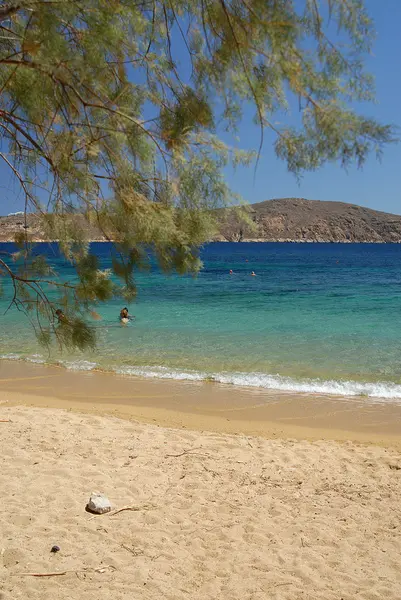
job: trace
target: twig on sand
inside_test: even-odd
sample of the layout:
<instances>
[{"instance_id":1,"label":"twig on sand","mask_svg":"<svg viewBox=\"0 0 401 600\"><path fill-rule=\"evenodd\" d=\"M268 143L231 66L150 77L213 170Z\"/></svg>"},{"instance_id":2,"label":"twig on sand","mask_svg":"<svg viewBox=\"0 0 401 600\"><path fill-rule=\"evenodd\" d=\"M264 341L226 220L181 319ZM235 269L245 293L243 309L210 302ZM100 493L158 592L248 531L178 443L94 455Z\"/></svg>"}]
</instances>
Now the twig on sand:
<instances>
[{"instance_id":1,"label":"twig on sand","mask_svg":"<svg viewBox=\"0 0 401 600\"><path fill-rule=\"evenodd\" d=\"M7 422L11 422L11 420L9 419L0 419L0 422L4 422L3 423Z\"/></svg>"},{"instance_id":2,"label":"twig on sand","mask_svg":"<svg viewBox=\"0 0 401 600\"><path fill-rule=\"evenodd\" d=\"M106 513L103 514L107 516L112 516L124 511L135 511L150 510L155 508L156 507L150 504L146 504L141 506L135 505L128 505L116 510ZM97 518L102 515L100 515L96 514L88 519L89 521L93 519Z\"/></svg>"},{"instance_id":3,"label":"twig on sand","mask_svg":"<svg viewBox=\"0 0 401 600\"><path fill-rule=\"evenodd\" d=\"M57 576L66 575L68 571L60 571L58 572L38 573L15 573L12 575L17 576L23 576L42 577L52 577Z\"/></svg>"},{"instance_id":4,"label":"twig on sand","mask_svg":"<svg viewBox=\"0 0 401 600\"><path fill-rule=\"evenodd\" d=\"M165 458L172 457L180 457L188 454L192 454L203 456L208 456L207 454L197 453L193 452L196 450L201 449L199 448L192 448L185 450L178 454L167 454L166 453Z\"/></svg>"},{"instance_id":5,"label":"twig on sand","mask_svg":"<svg viewBox=\"0 0 401 600\"><path fill-rule=\"evenodd\" d=\"M128 546L124 544L121 544L121 547L128 551L135 556L141 556L144 554L143 550L137 550Z\"/></svg>"},{"instance_id":6,"label":"twig on sand","mask_svg":"<svg viewBox=\"0 0 401 600\"><path fill-rule=\"evenodd\" d=\"M202 463L200 463L202 467L203 467L206 472L211 473L213 477L216 477L221 475L217 472L207 467Z\"/></svg>"},{"instance_id":7,"label":"twig on sand","mask_svg":"<svg viewBox=\"0 0 401 600\"><path fill-rule=\"evenodd\" d=\"M133 511L150 510L155 508L153 505L149 504L145 504L140 506L136 505L128 505L114 511L105 514L109 515L107 516L112 516L124 511Z\"/></svg>"},{"instance_id":8,"label":"twig on sand","mask_svg":"<svg viewBox=\"0 0 401 600\"><path fill-rule=\"evenodd\" d=\"M17 573L11 574L14 576L22 576L43 577L48 577L61 576L65 575L69 573L80 573L91 572L104 573L108 569L117 570L113 565L101 565L100 567L94 568L86 567L88 568L61 571L53 572L47 572L41 573L37 572Z\"/></svg>"}]
</instances>

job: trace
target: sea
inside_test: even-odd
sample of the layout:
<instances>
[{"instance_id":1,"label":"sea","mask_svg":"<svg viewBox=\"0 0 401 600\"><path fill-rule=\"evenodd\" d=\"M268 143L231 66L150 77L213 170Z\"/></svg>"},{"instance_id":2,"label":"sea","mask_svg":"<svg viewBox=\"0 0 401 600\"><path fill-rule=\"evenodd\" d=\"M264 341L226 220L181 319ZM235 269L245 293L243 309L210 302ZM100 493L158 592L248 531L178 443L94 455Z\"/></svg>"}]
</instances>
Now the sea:
<instances>
[{"instance_id":1,"label":"sea","mask_svg":"<svg viewBox=\"0 0 401 600\"><path fill-rule=\"evenodd\" d=\"M386 402L401 403L401 244L253 243L210 243L201 249L203 268L196 277L162 274L154 263L151 272L136 274L138 296L129 309L136 319L127 326L120 325L118 317L124 302L117 298L95 307L102 320L90 322L97 335L96 350L67 352L54 347L49 353L41 347L27 318L13 306L7 311L12 295L12 283L3 277L3 290L0 300L0 357L6 359L63 365L67 369L90 371L99 369L133 377L214 382L262 389L335 395L350 399L363 397L368 402ZM36 251L47 255L63 280L74 280L74 270L60 256L56 244L38 244ZM111 267L111 244L94 242L91 249L98 257L103 268ZM0 244L0 252L5 256L14 249L11 244Z\"/></svg>"}]
</instances>

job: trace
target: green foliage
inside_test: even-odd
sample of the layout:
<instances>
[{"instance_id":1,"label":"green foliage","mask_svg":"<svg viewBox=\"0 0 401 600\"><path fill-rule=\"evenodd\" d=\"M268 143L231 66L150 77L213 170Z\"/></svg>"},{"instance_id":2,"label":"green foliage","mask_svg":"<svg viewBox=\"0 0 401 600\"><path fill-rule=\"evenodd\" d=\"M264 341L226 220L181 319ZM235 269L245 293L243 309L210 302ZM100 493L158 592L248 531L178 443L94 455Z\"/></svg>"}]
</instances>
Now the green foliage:
<instances>
[{"instance_id":1,"label":"green foliage","mask_svg":"<svg viewBox=\"0 0 401 600\"><path fill-rule=\"evenodd\" d=\"M56 332L57 339L61 346L68 349L81 348L85 348L94 349L96 344L96 338L94 330L81 318L77 316L72 316L59 324L57 327Z\"/></svg>"},{"instance_id":2,"label":"green foliage","mask_svg":"<svg viewBox=\"0 0 401 600\"><path fill-rule=\"evenodd\" d=\"M252 217L252 212L249 206L243 205L223 209L218 213L219 231L227 241L236 242L243 241L244 238L257 237L258 233L258 227Z\"/></svg>"},{"instance_id":3,"label":"green foliage","mask_svg":"<svg viewBox=\"0 0 401 600\"><path fill-rule=\"evenodd\" d=\"M152 247L163 271L197 272L201 266L197 248L214 234L217 209L239 201L227 187L221 172L228 163L249 165L256 156L227 147L215 133L226 130L235 135L245 103L253 103L262 141L264 128L274 132L276 153L297 177L304 169L314 170L327 161L340 161L346 168L352 161L362 166L370 150L380 153L384 144L393 140L393 128L352 112L352 101L374 99L373 80L363 71L363 55L370 51L374 29L360 0L179 0L144 2L129 0L0 0L0 133L2 144L0 155L26 196L26 209L42 216L48 238L59 241L62 254L76 268L77 280L61 283L42 258L34 258L26 230L18 238L17 270L0 260L0 273L13 279L17 308L37 314L41 332L44 320L52 321L56 306L63 306L70 316L68 329L55 328L62 344L81 347L94 343L90 331L78 315L117 293L130 300L136 295L135 271L150 268L146 248ZM112 272L122 282L119 288L112 284L111 273L102 273L89 250L89 239L99 230L116 245ZM279 125L277 115L291 105L291 98L297 98L300 111L299 127ZM234 215L252 225L248 214ZM329 37L337 28L338 38Z\"/></svg>"},{"instance_id":4,"label":"green foliage","mask_svg":"<svg viewBox=\"0 0 401 600\"><path fill-rule=\"evenodd\" d=\"M109 277L109 273L106 271L101 271L93 265L97 264L97 259L92 255L87 255L78 263L76 267L79 278L79 282L76 286L76 293L78 300L87 303L104 302L113 296L114 287Z\"/></svg>"},{"instance_id":5,"label":"green foliage","mask_svg":"<svg viewBox=\"0 0 401 600\"><path fill-rule=\"evenodd\" d=\"M51 276L56 274L54 270L48 263L45 257L40 255L33 258L30 264L30 272L37 277Z\"/></svg>"},{"instance_id":6,"label":"green foliage","mask_svg":"<svg viewBox=\"0 0 401 600\"><path fill-rule=\"evenodd\" d=\"M43 347L47 349L50 347L51 343L51 334L49 330L41 330L40 332L39 330L37 337L39 344Z\"/></svg>"},{"instance_id":7,"label":"green foliage","mask_svg":"<svg viewBox=\"0 0 401 600\"><path fill-rule=\"evenodd\" d=\"M212 110L206 99L199 96L190 87L185 87L181 93L177 98L174 104L162 106L160 116L160 120L161 134L168 150L177 149L184 144L191 132L201 129L211 129L214 123Z\"/></svg>"}]
</instances>

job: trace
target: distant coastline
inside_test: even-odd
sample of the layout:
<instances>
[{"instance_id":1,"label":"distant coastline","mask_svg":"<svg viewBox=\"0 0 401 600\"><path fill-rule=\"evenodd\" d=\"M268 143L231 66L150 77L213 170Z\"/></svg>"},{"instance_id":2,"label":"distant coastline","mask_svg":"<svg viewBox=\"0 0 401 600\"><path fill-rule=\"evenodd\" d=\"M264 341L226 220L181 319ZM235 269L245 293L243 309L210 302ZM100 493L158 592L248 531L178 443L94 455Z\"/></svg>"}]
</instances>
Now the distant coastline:
<instances>
[{"instance_id":1,"label":"distant coastline","mask_svg":"<svg viewBox=\"0 0 401 600\"><path fill-rule=\"evenodd\" d=\"M254 243L267 244L271 243L286 244L344 244L342 245L351 244L401 244L401 240L392 241L370 240L317 240L287 239L246 239L233 241L225 239L217 239L213 238L206 243L234 243L243 244ZM29 242L36 243L45 243L49 244L54 243L58 243L59 239L44 239L31 237ZM88 239L89 243L112 243L114 240L100 239ZM15 240L11 237L10 239L1 239L0 243L14 243Z\"/></svg>"},{"instance_id":2,"label":"distant coastline","mask_svg":"<svg viewBox=\"0 0 401 600\"><path fill-rule=\"evenodd\" d=\"M246 215L240 213L237 208L218 209L218 233L210 241L229 242L317 243L401 243L401 216L387 213L352 204L338 202L311 200L300 198L281 198L245 206ZM26 218L18 212L0 218L0 242L12 242L17 234L26 231L33 242L43 242L58 241L47 239L40 217L34 214L27 214ZM91 242L109 242L96 225L86 222L81 215L76 215L76 219L82 219L84 228Z\"/></svg>"},{"instance_id":3,"label":"distant coastline","mask_svg":"<svg viewBox=\"0 0 401 600\"><path fill-rule=\"evenodd\" d=\"M400 244L401 240L384 241L382 240L337 240L317 239L313 240L297 239L272 239L248 238L240 240L231 240L216 238L212 238L209 243L239 243L243 244L250 243L269 243L292 244L299 244L297 243L306 244ZM93 242L106 241L104 240L90 240Z\"/></svg>"}]
</instances>

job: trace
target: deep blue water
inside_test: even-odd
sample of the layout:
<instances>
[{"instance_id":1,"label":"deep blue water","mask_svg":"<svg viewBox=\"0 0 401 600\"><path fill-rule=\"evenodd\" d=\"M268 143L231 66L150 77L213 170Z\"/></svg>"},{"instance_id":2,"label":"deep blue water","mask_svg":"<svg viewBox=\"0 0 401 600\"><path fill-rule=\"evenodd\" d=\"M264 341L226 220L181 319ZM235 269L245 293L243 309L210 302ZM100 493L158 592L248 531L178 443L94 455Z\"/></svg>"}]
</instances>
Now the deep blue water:
<instances>
[{"instance_id":1,"label":"deep blue water","mask_svg":"<svg viewBox=\"0 0 401 600\"><path fill-rule=\"evenodd\" d=\"M116 300L96 308L103 320L93 323L98 335L98 346L96 352L61 354L56 350L48 357L39 346L27 321L14 309L2 315L10 300L11 286L6 282L0 304L0 354L33 360L51 362L61 361L70 368L103 368L131 374L173 378L202 379L208 377L235 384L303 391L315 391L401 400L401 245L354 244L213 243L201 250L204 267L198 277L166 276L155 270L137 275L138 297L129 310L136 315L135 324L125 327L118 324L118 313L123 303ZM57 256L55 247L45 246L63 279L73 278L73 270ZM110 245L92 244L104 268L110 266ZM0 251L10 247L1 243Z\"/></svg>"}]
</instances>

